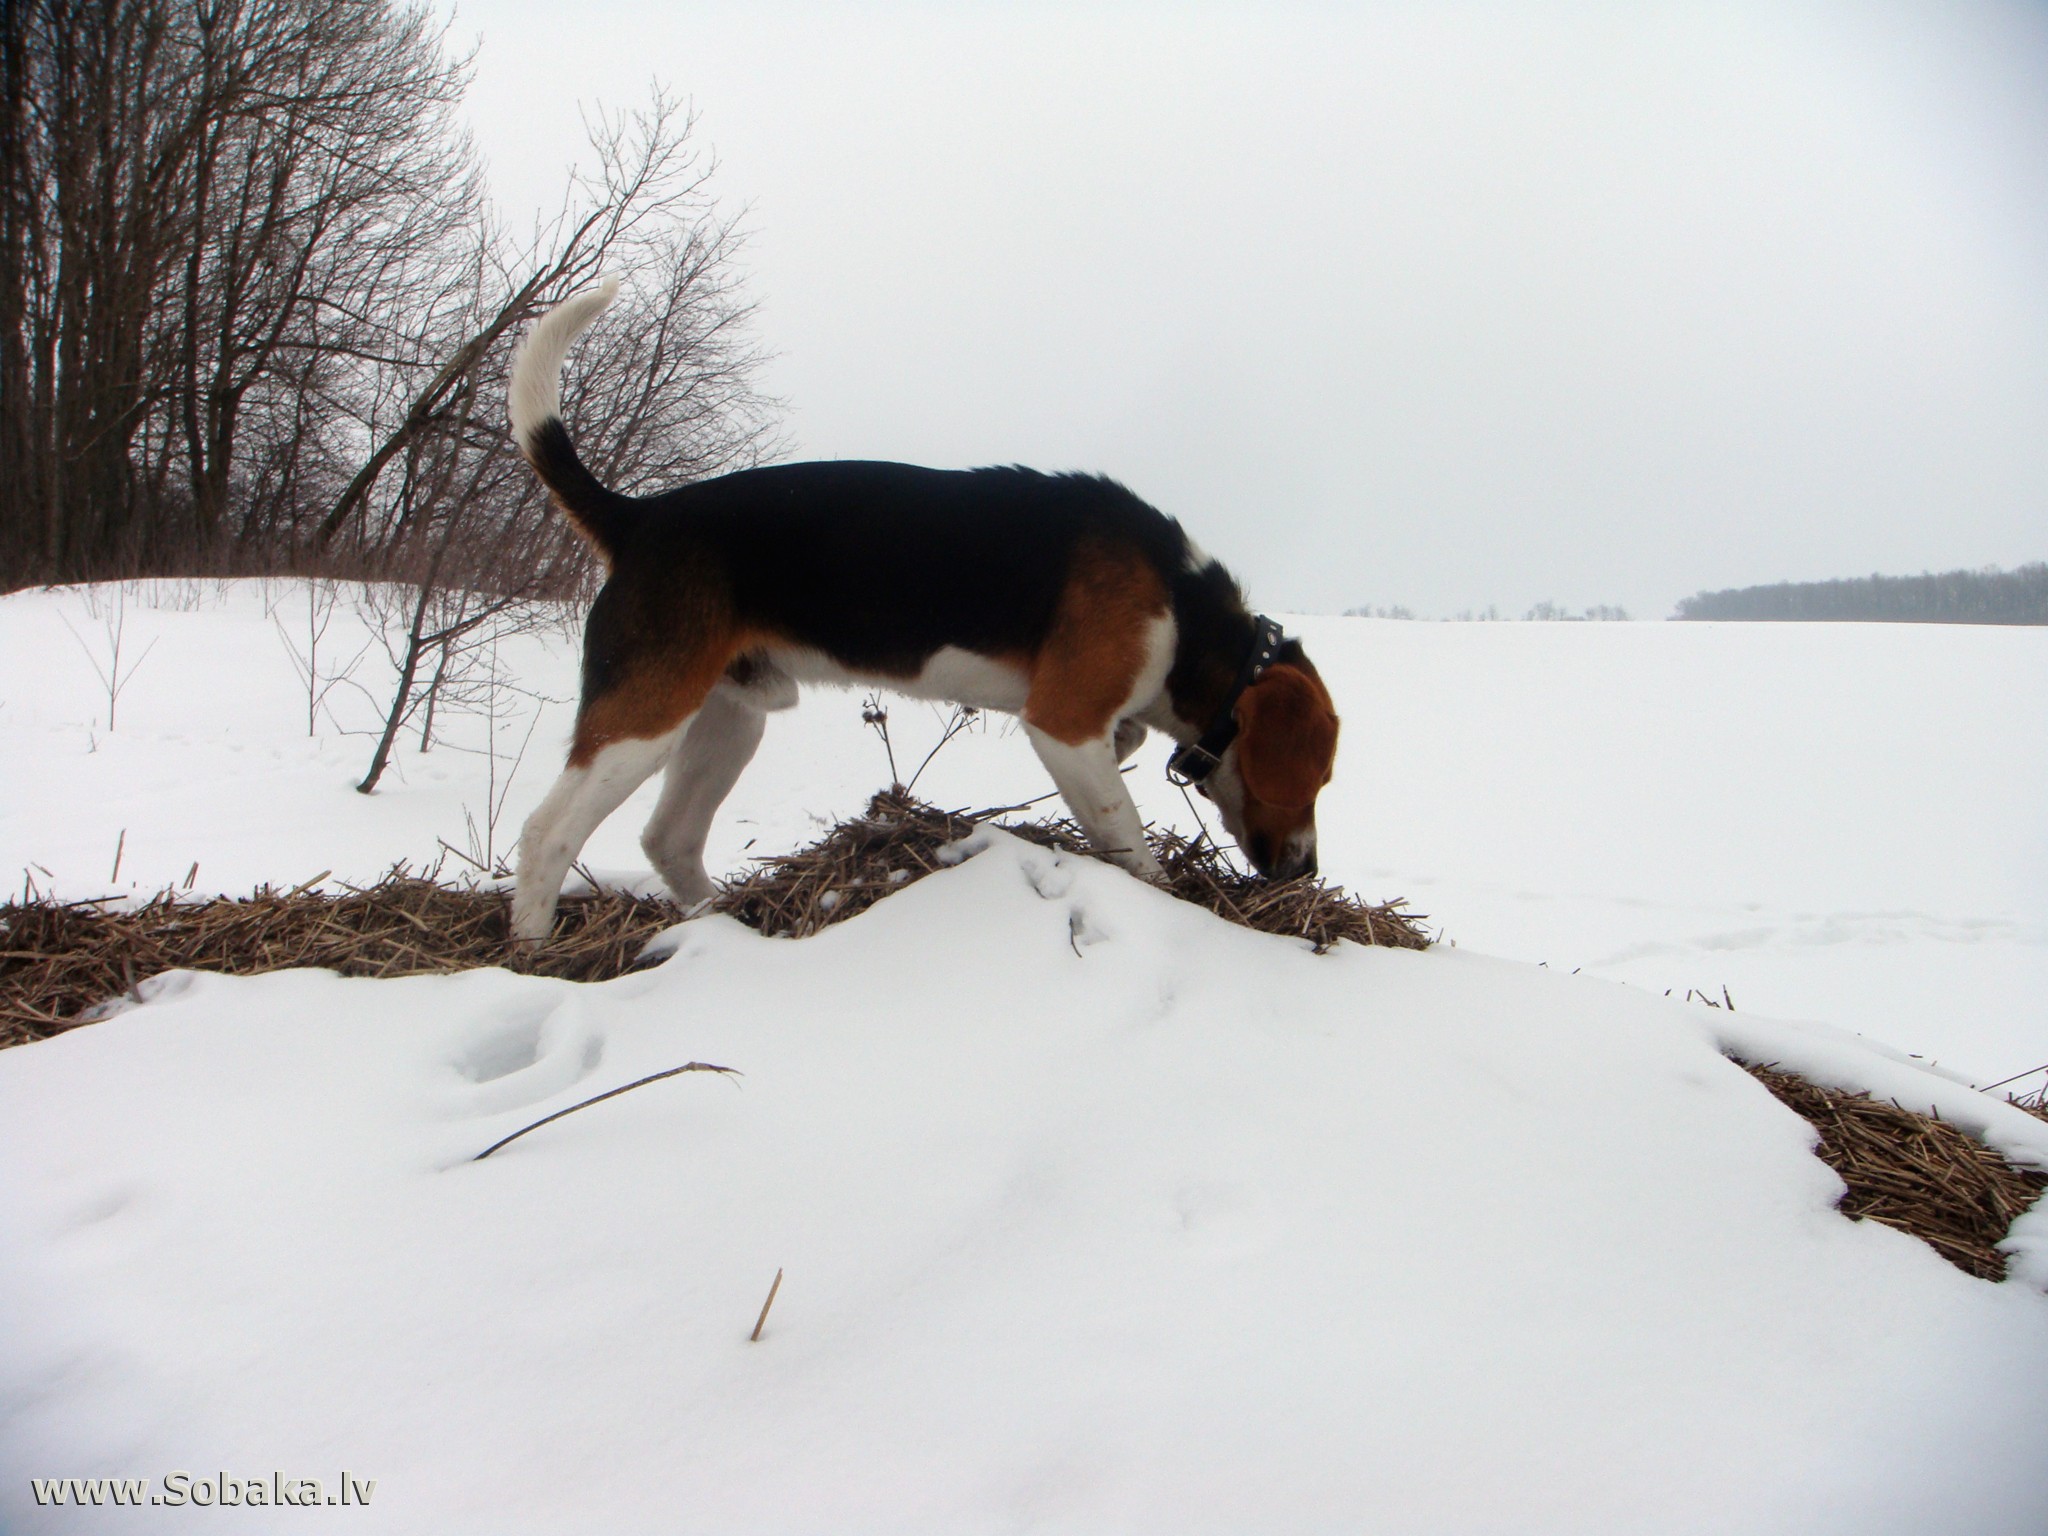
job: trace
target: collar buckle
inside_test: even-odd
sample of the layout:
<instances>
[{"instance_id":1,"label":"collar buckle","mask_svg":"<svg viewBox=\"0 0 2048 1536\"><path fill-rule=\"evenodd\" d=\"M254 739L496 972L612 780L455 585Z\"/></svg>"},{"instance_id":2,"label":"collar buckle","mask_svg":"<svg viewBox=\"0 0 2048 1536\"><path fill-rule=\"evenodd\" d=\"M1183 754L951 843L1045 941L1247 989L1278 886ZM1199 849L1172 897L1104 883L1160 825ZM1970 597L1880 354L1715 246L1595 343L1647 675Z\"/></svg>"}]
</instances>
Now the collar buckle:
<instances>
[{"instance_id":1,"label":"collar buckle","mask_svg":"<svg viewBox=\"0 0 2048 1536\"><path fill-rule=\"evenodd\" d=\"M1200 742L1179 745L1169 757L1165 766L1165 773L1170 782L1184 788L1198 786L1220 766L1220 756L1206 749Z\"/></svg>"}]
</instances>

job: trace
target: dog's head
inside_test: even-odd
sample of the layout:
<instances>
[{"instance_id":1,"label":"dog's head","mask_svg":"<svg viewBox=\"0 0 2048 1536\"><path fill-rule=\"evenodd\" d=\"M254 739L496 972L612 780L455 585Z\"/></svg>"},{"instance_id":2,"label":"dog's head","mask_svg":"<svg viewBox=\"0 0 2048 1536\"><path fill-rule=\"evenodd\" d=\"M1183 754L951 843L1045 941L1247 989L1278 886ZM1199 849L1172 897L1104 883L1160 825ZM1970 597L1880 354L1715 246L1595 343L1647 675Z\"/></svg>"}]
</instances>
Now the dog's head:
<instances>
[{"instance_id":1,"label":"dog's head","mask_svg":"<svg viewBox=\"0 0 2048 1536\"><path fill-rule=\"evenodd\" d=\"M1261 877L1287 879L1317 872L1315 800L1332 776L1339 726L1329 693L1298 645L1290 644L1282 656L1242 692L1236 706L1237 736L1200 789L1216 804L1225 825Z\"/></svg>"}]
</instances>

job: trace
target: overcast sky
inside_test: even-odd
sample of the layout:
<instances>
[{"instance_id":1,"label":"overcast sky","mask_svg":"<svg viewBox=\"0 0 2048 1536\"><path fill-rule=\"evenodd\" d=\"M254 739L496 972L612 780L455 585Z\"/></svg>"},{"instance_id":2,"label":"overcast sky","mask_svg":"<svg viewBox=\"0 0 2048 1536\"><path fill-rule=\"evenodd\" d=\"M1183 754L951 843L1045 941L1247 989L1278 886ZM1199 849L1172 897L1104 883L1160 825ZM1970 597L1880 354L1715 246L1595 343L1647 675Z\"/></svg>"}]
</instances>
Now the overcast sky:
<instances>
[{"instance_id":1,"label":"overcast sky","mask_svg":"<svg viewBox=\"0 0 2048 1536\"><path fill-rule=\"evenodd\" d=\"M748 207L747 281L797 457L891 458L950 467L1002 462L1105 471L1182 520L1269 608L1323 611L1397 603L1434 617L1472 608L1617 603L1650 618L1699 588L2048 558L2048 5L1972 3L1194 5L798 5L647 0L460 0L450 40L481 43L470 117L508 210L557 200L566 167L586 154L579 107L640 104L656 78L695 102L721 205Z\"/></svg>"}]
</instances>

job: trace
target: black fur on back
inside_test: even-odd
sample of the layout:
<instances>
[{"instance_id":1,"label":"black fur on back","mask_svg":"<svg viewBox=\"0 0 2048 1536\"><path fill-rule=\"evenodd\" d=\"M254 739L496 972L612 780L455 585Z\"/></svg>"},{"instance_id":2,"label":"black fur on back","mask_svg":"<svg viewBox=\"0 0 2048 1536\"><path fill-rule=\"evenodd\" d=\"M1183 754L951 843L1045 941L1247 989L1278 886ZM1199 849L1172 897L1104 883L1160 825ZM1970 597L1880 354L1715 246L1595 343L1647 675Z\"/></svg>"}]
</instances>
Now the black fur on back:
<instances>
[{"instance_id":1,"label":"black fur on back","mask_svg":"<svg viewBox=\"0 0 2048 1536\"><path fill-rule=\"evenodd\" d=\"M818 650L851 670L911 677L943 646L994 656L1034 654L1053 622L1077 545L1084 539L1137 550L1168 589L1179 637L1166 689L1174 712L1198 735L1227 703L1257 627L1231 574L1213 559L1195 563L1180 524L1107 477L1006 467L951 471L874 461L824 461L747 469L642 499L605 492L582 468L573 511L612 556L612 573L589 614L584 653L586 698L608 688L620 663L647 647L689 649L710 625L762 630Z\"/></svg>"},{"instance_id":2,"label":"black fur on back","mask_svg":"<svg viewBox=\"0 0 2048 1536\"><path fill-rule=\"evenodd\" d=\"M1173 592L1177 611L1188 596L1197 618L1221 598L1243 611L1230 578L1189 580L1187 538L1178 524L1109 478L1083 474L1047 474L1017 466L948 471L881 462L831 460L745 470L635 502L619 531L615 581L661 584L672 571L686 582L720 581L736 618L821 650L852 668L911 675L939 648L950 645L990 655L1034 651L1052 622L1076 545L1083 536L1137 549Z\"/></svg>"}]
</instances>

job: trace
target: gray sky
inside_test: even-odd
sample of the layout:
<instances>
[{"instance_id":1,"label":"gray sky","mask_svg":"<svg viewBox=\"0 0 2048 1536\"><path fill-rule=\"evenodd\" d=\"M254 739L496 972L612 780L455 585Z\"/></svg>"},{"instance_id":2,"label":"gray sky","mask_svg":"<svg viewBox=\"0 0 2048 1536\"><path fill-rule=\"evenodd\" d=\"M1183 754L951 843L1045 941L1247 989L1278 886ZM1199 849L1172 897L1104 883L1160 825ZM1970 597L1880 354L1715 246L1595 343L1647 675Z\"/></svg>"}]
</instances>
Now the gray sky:
<instances>
[{"instance_id":1,"label":"gray sky","mask_svg":"<svg viewBox=\"0 0 2048 1536\"><path fill-rule=\"evenodd\" d=\"M2048 558L2048 5L1945 3L1164 5L813 5L642 0L460 0L451 40L482 43L469 114L508 210L554 201L585 144L578 107L638 105L656 78L695 102L722 204L749 206L748 282L797 455L1102 470L1178 517L1273 609L1403 603L1423 613L1617 601L1650 618L1698 588Z\"/></svg>"}]
</instances>

